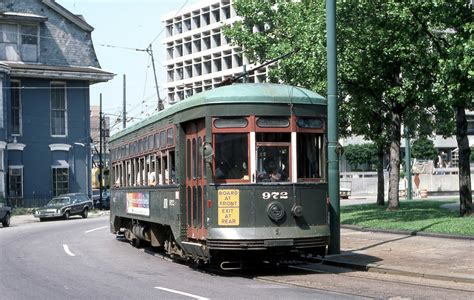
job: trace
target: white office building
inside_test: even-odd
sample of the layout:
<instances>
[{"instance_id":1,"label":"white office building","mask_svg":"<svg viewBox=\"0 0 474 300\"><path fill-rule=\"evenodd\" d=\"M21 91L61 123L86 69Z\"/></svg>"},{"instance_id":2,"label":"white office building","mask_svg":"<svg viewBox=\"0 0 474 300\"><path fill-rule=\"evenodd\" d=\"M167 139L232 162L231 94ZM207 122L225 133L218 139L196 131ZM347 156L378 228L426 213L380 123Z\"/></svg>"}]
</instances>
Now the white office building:
<instances>
[{"instance_id":1,"label":"white office building","mask_svg":"<svg viewBox=\"0 0 474 300\"><path fill-rule=\"evenodd\" d=\"M166 50L166 59L164 63L167 70L167 82L165 86L167 93L167 102L171 103L179 101L196 93L216 87L221 81L233 75L242 73L244 64L249 71L253 67L241 53L240 49L231 46L222 32L222 27L231 24L239 19L232 5L232 0L204 0L197 3L166 14L161 19L165 24L166 37L164 43ZM265 68L249 75L248 82L264 82L266 78L266 69Z\"/></svg>"}]
</instances>

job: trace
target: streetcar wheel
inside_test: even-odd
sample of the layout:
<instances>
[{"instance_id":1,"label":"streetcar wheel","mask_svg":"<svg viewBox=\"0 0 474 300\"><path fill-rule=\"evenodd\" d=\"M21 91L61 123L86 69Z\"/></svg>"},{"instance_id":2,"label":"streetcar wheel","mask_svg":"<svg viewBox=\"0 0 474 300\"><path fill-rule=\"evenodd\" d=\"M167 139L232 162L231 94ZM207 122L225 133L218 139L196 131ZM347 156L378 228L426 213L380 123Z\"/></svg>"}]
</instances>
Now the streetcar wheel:
<instances>
[{"instance_id":1,"label":"streetcar wheel","mask_svg":"<svg viewBox=\"0 0 474 300\"><path fill-rule=\"evenodd\" d=\"M85 208L84 209L82 213L82 218L87 218L88 216L88 208L87 207Z\"/></svg>"},{"instance_id":2,"label":"streetcar wheel","mask_svg":"<svg viewBox=\"0 0 474 300\"><path fill-rule=\"evenodd\" d=\"M4 218L2 222L3 227L9 227L10 225L10 215L11 214L7 213Z\"/></svg>"},{"instance_id":3,"label":"streetcar wheel","mask_svg":"<svg viewBox=\"0 0 474 300\"><path fill-rule=\"evenodd\" d=\"M63 216L64 220L68 220L70 216L70 212L68 211L66 211Z\"/></svg>"},{"instance_id":4,"label":"streetcar wheel","mask_svg":"<svg viewBox=\"0 0 474 300\"><path fill-rule=\"evenodd\" d=\"M141 248L142 244L141 240L139 239L133 239L131 243L135 248Z\"/></svg>"}]
</instances>

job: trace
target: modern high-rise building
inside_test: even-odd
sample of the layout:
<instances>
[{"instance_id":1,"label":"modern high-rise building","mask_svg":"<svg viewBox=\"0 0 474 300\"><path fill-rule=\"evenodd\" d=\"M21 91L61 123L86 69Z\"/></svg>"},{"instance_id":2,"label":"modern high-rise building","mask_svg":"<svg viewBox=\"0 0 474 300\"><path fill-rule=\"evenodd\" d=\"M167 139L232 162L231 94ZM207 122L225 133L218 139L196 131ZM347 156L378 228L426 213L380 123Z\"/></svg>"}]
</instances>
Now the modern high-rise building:
<instances>
[{"instance_id":1,"label":"modern high-rise building","mask_svg":"<svg viewBox=\"0 0 474 300\"><path fill-rule=\"evenodd\" d=\"M165 64L167 71L167 82L165 86L167 91L167 102L171 103L179 101L196 93L216 87L221 81L236 74L242 73L244 64L248 70L253 67L241 53L241 49L231 46L222 31L223 27L240 19L232 6L232 0L202 0L197 3L169 13L161 17L165 25L166 36L164 43L166 50L166 59ZM264 82L266 78L266 68L250 74L248 78L248 82Z\"/></svg>"}]
</instances>

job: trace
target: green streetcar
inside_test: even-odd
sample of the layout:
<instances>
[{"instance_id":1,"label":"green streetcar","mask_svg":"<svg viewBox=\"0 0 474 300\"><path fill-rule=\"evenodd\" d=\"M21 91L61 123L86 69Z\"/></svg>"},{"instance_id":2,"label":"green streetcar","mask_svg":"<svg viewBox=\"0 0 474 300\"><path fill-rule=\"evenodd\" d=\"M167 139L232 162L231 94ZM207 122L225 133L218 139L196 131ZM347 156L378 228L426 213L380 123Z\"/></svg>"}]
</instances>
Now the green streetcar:
<instances>
[{"instance_id":1,"label":"green streetcar","mask_svg":"<svg viewBox=\"0 0 474 300\"><path fill-rule=\"evenodd\" d=\"M136 246L146 241L173 257L201 263L216 263L223 269L241 268L246 262L264 261L277 262L302 255L324 255L329 241L327 175L326 168L326 101L322 96L302 88L278 84L234 84L199 93L161 111L146 120L114 135L110 141L111 161L111 211L110 220L112 233L121 234Z\"/></svg>"}]
</instances>

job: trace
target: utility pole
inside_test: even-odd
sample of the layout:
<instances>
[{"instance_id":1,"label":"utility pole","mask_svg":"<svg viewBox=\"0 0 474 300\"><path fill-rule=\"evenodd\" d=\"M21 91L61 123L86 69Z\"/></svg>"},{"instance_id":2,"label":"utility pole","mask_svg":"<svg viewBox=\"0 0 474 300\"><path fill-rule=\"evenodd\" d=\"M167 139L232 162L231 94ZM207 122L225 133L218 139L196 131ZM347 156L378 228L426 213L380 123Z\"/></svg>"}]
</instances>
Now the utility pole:
<instances>
[{"instance_id":1,"label":"utility pole","mask_svg":"<svg viewBox=\"0 0 474 300\"><path fill-rule=\"evenodd\" d=\"M123 129L127 128L126 127L126 74L123 74L123 120L122 118Z\"/></svg>"},{"instance_id":2,"label":"utility pole","mask_svg":"<svg viewBox=\"0 0 474 300\"><path fill-rule=\"evenodd\" d=\"M152 62L152 66L153 68L155 85L158 101L158 110L160 111L164 109L164 107L162 99L160 97L158 84L156 72L154 57L152 48L152 44L150 44L146 50L146 52L150 55Z\"/></svg>"},{"instance_id":3,"label":"utility pole","mask_svg":"<svg viewBox=\"0 0 474 300\"><path fill-rule=\"evenodd\" d=\"M102 101L102 92L100 95L100 101L99 126L99 191L100 193L99 198L99 202L100 208L102 208L103 200L102 196L103 186L102 182L103 174L102 150L103 144L102 145L103 133L103 122Z\"/></svg>"},{"instance_id":4,"label":"utility pole","mask_svg":"<svg viewBox=\"0 0 474 300\"><path fill-rule=\"evenodd\" d=\"M340 199L339 190L340 186L339 169L339 150L337 149L338 141L338 115L337 92L337 59L336 36L336 0L326 0L326 17L327 39L327 70L328 90L327 94L328 112L328 184L330 203L329 209L330 227L331 236L330 237L329 254L340 254Z\"/></svg>"}]
</instances>

